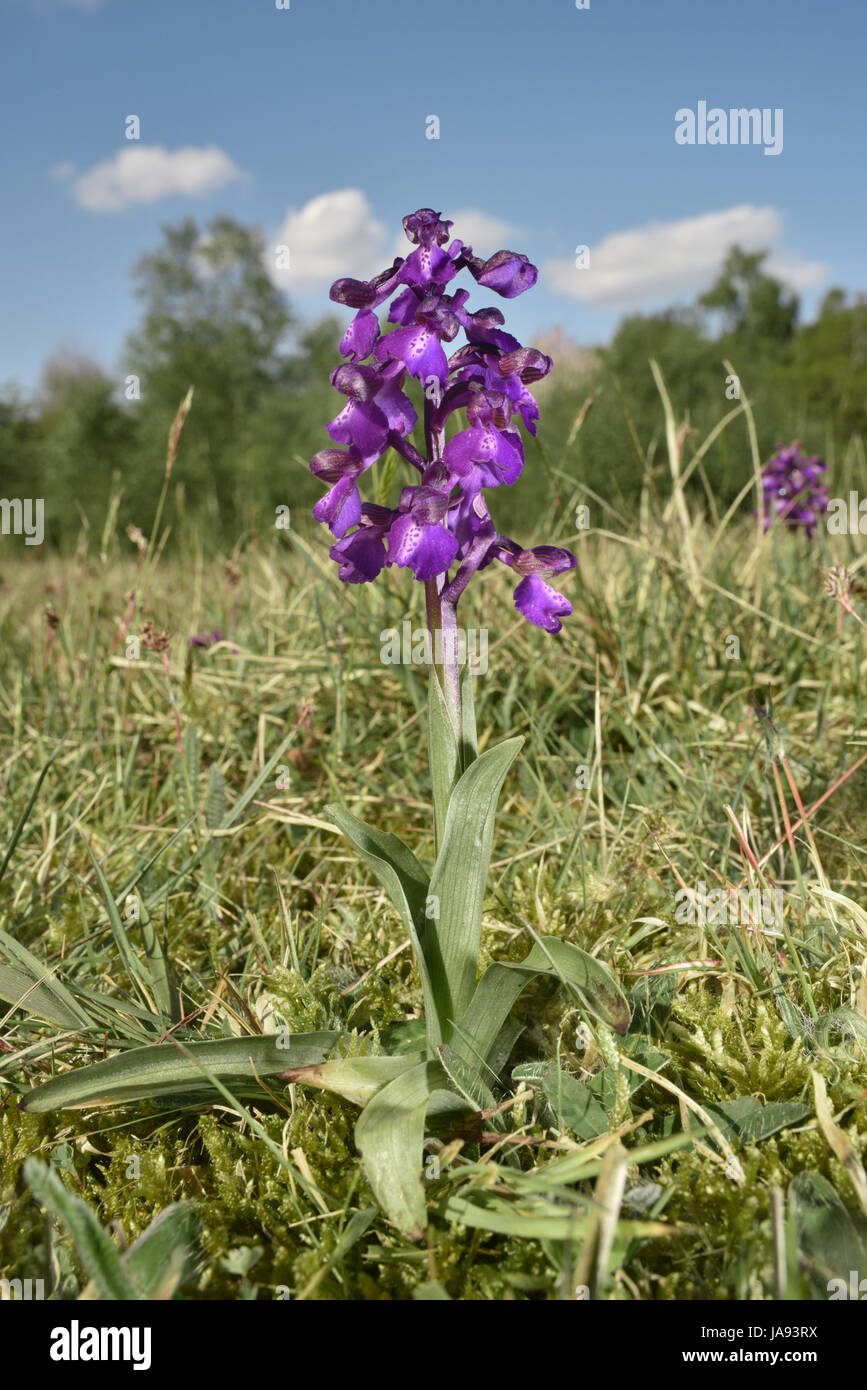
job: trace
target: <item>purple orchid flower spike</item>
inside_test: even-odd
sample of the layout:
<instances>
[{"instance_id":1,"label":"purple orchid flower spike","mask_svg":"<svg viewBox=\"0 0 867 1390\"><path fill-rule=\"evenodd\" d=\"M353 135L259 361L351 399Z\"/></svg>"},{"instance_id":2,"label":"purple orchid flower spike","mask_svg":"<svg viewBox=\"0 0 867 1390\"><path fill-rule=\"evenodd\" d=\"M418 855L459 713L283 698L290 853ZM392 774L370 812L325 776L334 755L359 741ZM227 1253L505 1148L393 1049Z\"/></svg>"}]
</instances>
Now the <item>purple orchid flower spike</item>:
<instances>
[{"instance_id":1,"label":"purple orchid flower spike","mask_svg":"<svg viewBox=\"0 0 867 1390\"><path fill-rule=\"evenodd\" d=\"M812 538L821 516L827 511L829 501L828 490L819 482L828 467L818 455L807 457L801 453L799 440L787 448L780 446L762 470L762 527L767 532L776 518L791 529L803 529L808 540Z\"/></svg>"},{"instance_id":2,"label":"purple orchid flower spike","mask_svg":"<svg viewBox=\"0 0 867 1390\"><path fill-rule=\"evenodd\" d=\"M211 632L206 634L199 634L188 637L189 645L200 648L209 648L223 642L227 642L226 634L220 629L215 629ZM235 646L230 644L228 649L234 653L237 653L239 649Z\"/></svg>"},{"instance_id":3,"label":"purple orchid flower spike","mask_svg":"<svg viewBox=\"0 0 867 1390\"><path fill-rule=\"evenodd\" d=\"M336 539L330 551L344 583L370 583L388 566L406 567L425 588L430 630L456 628L456 603L475 574L497 559L518 575L514 604L527 621L547 632L558 633L572 606L548 580L576 566L575 556L555 546L526 550L496 531L485 493L518 482L525 466L521 426L534 435L540 411L529 387L551 370L551 357L523 345L504 328L504 316L496 307L467 308L468 289L452 289L452 280L465 269L478 285L510 300L536 284L537 271L525 255L504 249L485 259L451 234L452 223L430 208L422 208L402 219L411 251L368 282L340 278L331 288L331 299L356 311L339 344L344 361L332 372L331 383L346 401L327 427L335 447L319 451L309 466L330 488L313 509L315 518L328 526ZM396 510L363 502L359 485L363 474L391 447L420 474L416 485L405 487ZM410 438L419 418L405 387L415 378L424 396L424 447ZM384 324L375 311L391 300ZM450 350L461 329L467 342ZM453 671L451 704L459 706Z\"/></svg>"}]
</instances>

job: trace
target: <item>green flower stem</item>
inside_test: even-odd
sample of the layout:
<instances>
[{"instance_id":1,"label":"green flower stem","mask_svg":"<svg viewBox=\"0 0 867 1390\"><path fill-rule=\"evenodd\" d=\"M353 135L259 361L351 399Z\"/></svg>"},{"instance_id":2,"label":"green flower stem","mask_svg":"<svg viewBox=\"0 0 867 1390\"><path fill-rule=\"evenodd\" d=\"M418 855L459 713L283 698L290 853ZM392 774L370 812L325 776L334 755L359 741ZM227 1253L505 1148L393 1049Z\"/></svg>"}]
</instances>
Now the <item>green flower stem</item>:
<instances>
[{"instance_id":1,"label":"green flower stem","mask_svg":"<svg viewBox=\"0 0 867 1390\"><path fill-rule=\"evenodd\" d=\"M455 605L441 598L447 579L441 574L425 582L427 620L435 669L441 685L458 746L462 738L462 723L460 681L457 644L457 617ZM427 457L430 464L441 461L444 443L444 431L433 422L434 402L426 397L424 407L424 425ZM436 661L437 635L441 633L442 662Z\"/></svg>"}]
</instances>

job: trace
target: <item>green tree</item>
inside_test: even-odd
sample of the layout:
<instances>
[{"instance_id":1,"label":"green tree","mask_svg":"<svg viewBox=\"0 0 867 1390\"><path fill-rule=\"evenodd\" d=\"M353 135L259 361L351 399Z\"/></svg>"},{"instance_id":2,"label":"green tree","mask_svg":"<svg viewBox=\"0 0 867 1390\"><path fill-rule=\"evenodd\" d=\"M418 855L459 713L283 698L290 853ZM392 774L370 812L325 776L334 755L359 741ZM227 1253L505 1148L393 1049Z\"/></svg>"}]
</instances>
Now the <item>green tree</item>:
<instances>
[{"instance_id":1,"label":"green tree","mask_svg":"<svg viewBox=\"0 0 867 1390\"><path fill-rule=\"evenodd\" d=\"M118 382L109 377L99 365L78 356L61 355L50 360L45 366L37 393L39 410L38 441L38 470L46 506L46 535L54 544L70 543L83 524L91 530L102 528L113 475L118 474L127 486L130 478L130 461L136 453L137 428L135 416L118 401Z\"/></svg>"},{"instance_id":2,"label":"green tree","mask_svg":"<svg viewBox=\"0 0 867 1390\"><path fill-rule=\"evenodd\" d=\"M259 416L290 383L294 372L284 346L292 318L284 295L272 283L266 271L264 238L259 231L220 216L203 233L192 219L164 229L162 246L141 259L134 270L145 318L127 343L126 371L140 378L145 473L154 502L162 479L165 433L188 386L196 387L193 409L185 427L177 477L183 479L188 505L226 535L237 533L238 518L247 514L255 485L247 459L251 441L257 437Z\"/></svg>"},{"instance_id":3,"label":"green tree","mask_svg":"<svg viewBox=\"0 0 867 1390\"><path fill-rule=\"evenodd\" d=\"M788 292L782 282L762 270L768 252L747 253L735 245L728 252L719 277L707 292L699 297L698 303L703 309L722 312L726 333L757 342L777 344L789 342L794 334L799 308L798 296Z\"/></svg>"}]
</instances>

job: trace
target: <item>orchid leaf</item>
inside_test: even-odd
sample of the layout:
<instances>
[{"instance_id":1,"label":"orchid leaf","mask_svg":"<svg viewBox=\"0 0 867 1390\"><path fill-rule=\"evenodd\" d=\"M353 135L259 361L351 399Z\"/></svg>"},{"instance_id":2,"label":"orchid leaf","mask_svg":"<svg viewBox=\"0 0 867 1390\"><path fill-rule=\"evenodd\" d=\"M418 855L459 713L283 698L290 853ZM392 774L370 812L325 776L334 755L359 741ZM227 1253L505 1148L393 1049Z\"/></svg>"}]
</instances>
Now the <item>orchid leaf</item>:
<instances>
[{"instance_id":1,"label":"orchid leaf","mask_svg":"<svg viewBox=\"0 0 867 1390\"><path fill-rule=\"evenodd\" d=\"M410 1239L418 1242L423 1237L426 1219L426 1206L421 1180L422 1158L426 1110L431 1093L447 1084L447 1076L438 1062L427 1061L419 1064L404 1072L379 1090L361 1113L355 1128L355 1140L361 1155L365 1173L376 1198L388 1218Z\"/></svg>"},{"instance_id":2,"label":"orchid leaf","mask_svg":"<svg viewBox=\"0 0 867 1390\"><path fill-rule=\"evenodd\" d=\"M831 1183L817 1171L807 1171L796 1175L789 1187L788 1194L789 1209L797 1234L797 1244L817 1296L828 1299L830 1277L842 1278L848 1286L851 1270L859 1271L864 1269L867 1256L867 1241Z\"/></svg>"},{"instance_id":3,"label":"orchid leaf","mask_svg":"<svg viewBox=\"0 0 867 1390\"><path fill-rule=\"evenodd\" d=\"M423 1018L396 1021L388 1026L380 1033L383 1050L391 1056L417 1051L425 1047L427 1036L426 1024Z\"/></svg>"},{"instance_id":4,"label":"orchid leaf","mask_svg":"<svg viewBox=\"0 0 867 1390\"><path fill-rule=\"evenodd\" d=\"M739 1139L746 1143L755 1144L782 1130L800 1124L812 1115L811 1107L796 1101L788 1101L764 1103L752 1096L742 1096L733 1100L715 1103L706 1103L706 1108L719 1125L726 1137L731 1140Z\"/></svg>"},{"instance_id":5,"label":"orchid leaf","mask_svg":"<svg viewBox=\"0 0 867 1390\"><path fill-rule=\"evenodd\" d=\"M309 1066L290 1069L282 1074L282 1079L307 1085L332 1092L361 1107L365 1106L382 1087L402 1074L425 1061L424 1051L394 1056L383 1055L340 1058Z\"/></svg>"},{"instance_id":6,"label":"orchid leaf","mask_svg":"<svg viewBox=\"0 0 867 1390\"><path fill-rule=\"evenodd\" d=\"M142 1003L148 1008L154 1008L154 1003L148 993L148 987L153 988L153 983L148 970L138 959L129 941L128 924L122 919L109 885L101 867L87 843L88 852L105 905L110 927L127 974Z\"/></svg>"},{"instance_id":7,"label":"orchid leaf","mask_svg":"<svg viewBox=\"0 0 867 1390\"><path fill-rule=\"evenodd\" d=\"M440 1045L437 1050L438 1057L456 1092L466 1100L469 1109L479 1111L492 1109L496 1103L494 1096L482 1079L478 1068L469 1063L448 1045ZM492 1121L493 1127L499 1127L498 1121L503 1124L501 1116L494 1116Z\"/></svg>"},{"instance_id":8,"label":"orchid leaf","mask_svg":"<svg viewBox=\"0 0 867 1390\"><path fill-rule=\"evenodd\" d=\"M589 1013L622 1034L628 1027L630 1016L628 1002L607 967L572 944L553 937L542 937L521 963L497 962L489 966L479 983L457 1030L458 1040L453 1045L467 1058L486 1059L520 993L531 980L541 975L553 976L572 987Z\"/></svg>"},{"instance_id":9,"label":"orchid leaf","mask_svg":"<svg viewBox=\"0 0 867 1390\"><path fill-rule=\"evenodd\" d=\"M279 1034L183 1043L170 1042L132 1049L105 1061L73 1069L26 1093L19 1103L22 1110L32 1113L124 1103L144 1099L160 1099L214 1091L202 1070L202 1065L228 1086L279 1076L288 1069L324 1061L341 1036L334 1031L305 1034Z\"/></svg>"},{"instance_id":10,"label":"orchid leaf","mask_svg":"<svg viewBox=\"0 0 867 1390\"><path fill-rule=\"evenodd\" d=\"M415 856L397 836L367 825L343 808L332 804L326 808L329 816L365 861L399 913L412 944L420 974L429 1034L433 1043L440 1041L437 1012L431 977L425 954L425 914L429 889L428 878Z\"/></svg>"},{"instance_id":11,"label":"orchid leaf","mask_svg":"<svg viewBox=\"0 0 867 1390\"><path fill-rule=\"evenodd\" d=\"M462 775L450 798L443 839L430 883L430 895L438 914L425 942L441 1032L440 1041L450 1041L455 1021L463 1016L472 997L476 979L482 912L492 845L496 804L503 782L524 740L516 737L484 752Z\"/></svg>"},{"instance_id":12,"label":"orchid leaf","mask_svg":"<svg viewBox=\"0 0 867 1390\"><path fill-rule=\"evenodd\" d=\"M577 1078L565 1072L554 1063L548 1063L542 1077L542 1087L547 1100L564 1125L581 1140L591 1140L607 1132L610 1126L607 1112L593 1094L589 1087Z\"/></svg>"},{"instance_id":13,"label":"orchid leaf","mask_svg":"<svg viewBox=\"0 0 867 1390\"><path fill-rule=\"evenodd\" d=\"M175 1270L175 1287L180 1287L195 1276L199 1257L202 1234L201 1225L191 1202L178 1202L163 1209L122 1258L122 1264L146 1298L155 1298L159 1290L165 1286L166 1271L172 1265Z\"/></svg>"}]
</instances>

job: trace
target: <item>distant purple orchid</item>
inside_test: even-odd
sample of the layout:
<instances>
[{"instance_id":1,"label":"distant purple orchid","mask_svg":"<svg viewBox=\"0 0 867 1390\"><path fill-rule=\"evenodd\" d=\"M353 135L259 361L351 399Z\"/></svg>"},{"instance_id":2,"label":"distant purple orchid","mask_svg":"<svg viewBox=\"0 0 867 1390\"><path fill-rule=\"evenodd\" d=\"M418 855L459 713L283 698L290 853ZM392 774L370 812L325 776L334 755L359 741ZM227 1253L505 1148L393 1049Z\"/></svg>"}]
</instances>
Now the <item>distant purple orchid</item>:
<instances>
[{"instance_id":1,"label":"distant purple orchid","mask_svg":"<svg viewBox=\"0 0 867 1390\"><path fill-rule=\"evenodd\" d=\"M227 640L224 633L221 629L214 629L211 633L193 635L188 638L189 644L199 648L209 648ZM238 648L230 645L230 651L238 653Z\"/></svg>"},{"instance_id":2,"label":"distant purple orchid","mask_svg":"<svg viewBox=\"0 0 867 1390\"><path fill-rule=\"evenodd\" d=\"M368 282L342 278L331 285L331 299L357 310L339 345L346 360L332 372L331 381L347 402L326 428L337 447L320 450L311 461L311 471L331 486L314 508L314 518L328 525L336 539L330 551L344 583L368 583L391 564L406 567L428 588L437 612L450 613L475 572L497 559L519 574L514 604L528 621L549 632L558 632L573 606L543 578L576 567L575 557L565 549L545 545L527 551L495 530L483 491L516 482L524 469L523 441L516 420L534 435L539 412L528 385L550 372L552 360L503 331L504 315L494 307L468 312L466 288L448 294L445 287L465 268L478 284L510 299L536 284L537 270L524 255L503 250L484 260L457 238L448 243L452 224L431 209L421 209L403 219L405 234L416 249ZM404 488L396 509L362 501L359 478L391 447L420 474L418 483ZM416 378L424 389L424 453L409 438L419 417L404 389L408 377ZM446 424L460 408L466 411L466 426L446 440ZM391 331L383 333L375 310L389 298ZM467 342L449 356L444 348L463 330Z\"/></svg>"},{"instance_id":3,"label":"distant purple orchid","mask_svg":"<svg viewBox=\"0 0 867 1390\"><path fill-rule=\"evenodd\" d=\"M803 528L808 539L812 537L821 516L828 508L828 490L819 482L827 467L818 455L807 457L800 452L800 441L796 441L787 448L781 446L762 470L763 506L763 528L768 531L775 518L792 529Z\"/></svg>"}]
</instances>

